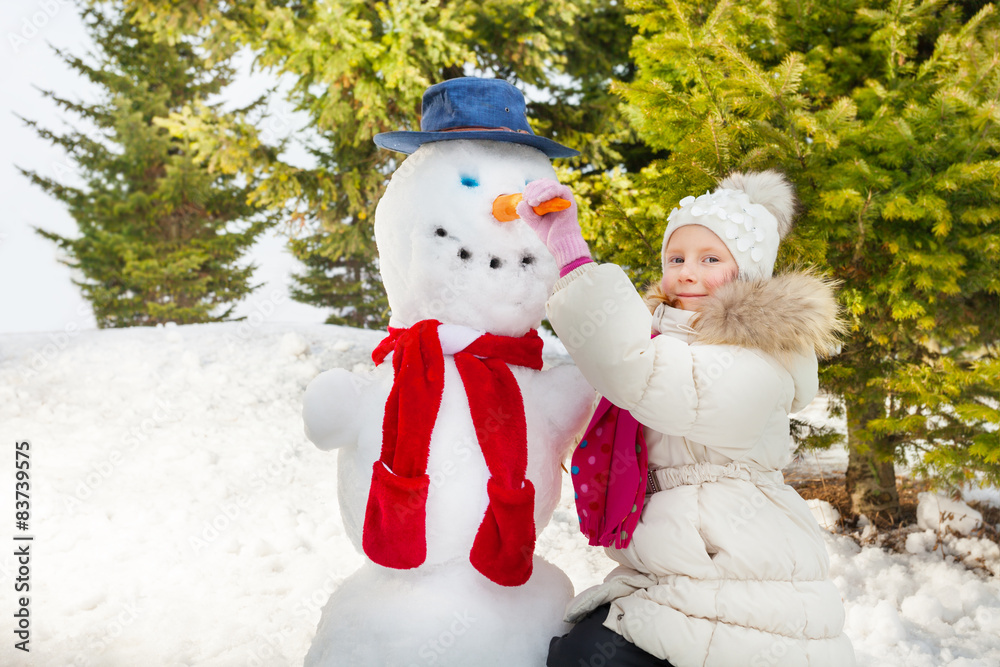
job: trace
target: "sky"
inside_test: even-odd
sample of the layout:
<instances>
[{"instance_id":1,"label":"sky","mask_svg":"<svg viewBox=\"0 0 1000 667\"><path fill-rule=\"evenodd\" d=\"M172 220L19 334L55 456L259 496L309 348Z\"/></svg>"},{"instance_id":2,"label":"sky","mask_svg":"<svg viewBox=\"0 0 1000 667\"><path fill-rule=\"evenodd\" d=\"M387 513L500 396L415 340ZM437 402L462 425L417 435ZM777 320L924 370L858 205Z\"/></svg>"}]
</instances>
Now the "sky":
<instances>
[{"instance_id":1,"label":"sky","mask_svg":"<svg viewBox=\"0 0 1000 667\"><path fill-rule=\"evenodd\" d=\"M18 173L18 166L61 181L72 181L74 166L65 154L24 125L18 115L37 121L40 126L62 133L79 119L63 112L50 100L43 97L40 89L56 91L62 97L90 102L98 100L99 90L63 63L53 51L54 46L78 56L93 48L79 16L77 3L66 0L21 0L0 3L0 135L0 200L4 203L0 220L0 333L84 330L96 327L91 309L72 280L72 270L59 262L59 252L54 244L33 232L35 226L68 236L76 234L75 224L63 205ZM284 240L276 230L263 237L249 255L258 268L253 280L263 285L237 308L236 316L247 316L262 309L273 310L274 322L323 322L325 311L290 300L288 293L291 273L301 270L301 264L286 250ZM265 74L251 72L249 57L241 60L240 77L225 92L225 99L234 106L250 100L275 82ZM271 107L273 114L263 129L278 135L292 133L305 122L279 99ZM300 147L289 158L297 163L308 158Z\"/></svg>"}]
</instances>

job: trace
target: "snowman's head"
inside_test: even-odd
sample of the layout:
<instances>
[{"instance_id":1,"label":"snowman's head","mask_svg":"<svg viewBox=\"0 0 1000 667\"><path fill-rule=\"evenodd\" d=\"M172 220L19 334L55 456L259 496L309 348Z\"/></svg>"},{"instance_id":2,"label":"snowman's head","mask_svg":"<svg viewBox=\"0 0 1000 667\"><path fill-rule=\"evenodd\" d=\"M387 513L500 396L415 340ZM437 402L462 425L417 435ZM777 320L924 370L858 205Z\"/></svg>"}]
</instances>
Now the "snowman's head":
<instances>
[{"instance_id":1,"label":"snowman's head","mask_svg":"<svg viewBox=\"0 0 1000 667\"><path fill-rule=\"evenodd\" d=\"M426 318L481 329L498 335L519 336L538 326L544 316L545 301L559 273L554 260L532 230L520 219L502 223L493 216L493 203L497 196L522 192L527 183L542 178L556 178L550 162L540 150L524 145L491 141L456 140L426 143L408 157L394 174L375 212L375 229L381 273L391 309L393 326L408 327Z\"/></svg>"}]
</instances>

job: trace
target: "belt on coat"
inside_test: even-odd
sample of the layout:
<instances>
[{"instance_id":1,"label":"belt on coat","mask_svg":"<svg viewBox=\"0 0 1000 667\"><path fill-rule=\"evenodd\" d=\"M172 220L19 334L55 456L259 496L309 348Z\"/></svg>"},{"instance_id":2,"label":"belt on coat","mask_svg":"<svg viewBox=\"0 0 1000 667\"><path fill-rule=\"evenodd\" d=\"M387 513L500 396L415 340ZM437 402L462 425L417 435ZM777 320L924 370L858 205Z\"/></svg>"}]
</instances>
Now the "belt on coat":
<instances>
[{"instance_id":1,"label":"belt on coat","mask_svg":"<svg viewBox=\"0 0 1000 667\"><path fill-rule=\"evenodd\" d=\"M679 486L694 485L726 479L736 479L750 482L756 485L784 485L783 473L779 470L767 469L754 463L742 462L732 462L724 465L702 462L682 466L658 468L649 468L647 475L647 494L652 494Z\"/></svg>"}]
</instances>

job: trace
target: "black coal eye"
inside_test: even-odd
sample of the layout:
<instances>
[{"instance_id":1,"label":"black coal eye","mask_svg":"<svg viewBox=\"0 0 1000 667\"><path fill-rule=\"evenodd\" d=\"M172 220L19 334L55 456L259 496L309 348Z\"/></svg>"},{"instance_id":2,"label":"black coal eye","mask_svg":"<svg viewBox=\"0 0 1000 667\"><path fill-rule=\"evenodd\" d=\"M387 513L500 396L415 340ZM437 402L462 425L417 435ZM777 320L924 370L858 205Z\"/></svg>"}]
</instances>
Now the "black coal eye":
<instances>
[{"instance_id":1,"label":"black coal eye","mask_svg":"<svg viewBox=\"0 0 1000 667\"><path fill-rule=\"evenodd\" d=\"M462 260L468 260L471 256L471 252L464 248L460 248L458 255Z\"/></svg>"},{"instance_id":2,"label":"black coal eye","mask_svg":"<svg viewBox=\"0 0 1000 667\"><path fill-rule=\"evenodd\" d=\"M439 227L435 230L435 234L440 237L445 237L449 234L447 232L443 227Z\"/></svg>"},{"instance_id":3,"label":"black coal eye","mask_svg":"<svg viewBox=\"0 0 1000 667\"><path fill-rule=\"evenodd\" d=\"M525 255L521 260L522 265L529 265L533 263L535 258L531 255Z\"/></svg>"},{"instance_id":4,"label":"black coal eye","mask_svg":"<svg viewBox=\"0 0 1000 667\"><path fill-rule=\"evenodd\" d=\"M496 257L492 257L490 263L490 268L495 269L500 268L503 264L502 260Z\"/></svg>"}]
</instances>

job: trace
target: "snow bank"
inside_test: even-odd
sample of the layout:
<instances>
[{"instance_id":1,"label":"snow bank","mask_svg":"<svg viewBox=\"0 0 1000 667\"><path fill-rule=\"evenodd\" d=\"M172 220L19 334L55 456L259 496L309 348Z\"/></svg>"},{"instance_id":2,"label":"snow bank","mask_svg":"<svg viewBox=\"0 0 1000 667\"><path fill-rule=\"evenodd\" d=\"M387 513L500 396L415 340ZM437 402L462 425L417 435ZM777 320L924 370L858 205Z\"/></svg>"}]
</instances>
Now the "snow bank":
<instances>
[{"instance_id":1,"label":"snow bank","mask_svg":"<svg viewBox=\"0 0 1000 667\"><path fill-rule=\"evenodd\" d=\"M308 381L323 369L370 367L369 352L381 337L380 333L319 325L280 325L260 321L165 328L0 336L0 422L6 442L27 438L31 443L33 561L31 586L32 632L30 657L12 648L14 549L0 549L0 637L0 664L43 666L179 665L240 666L300 665L329 594L363 563L343 531L336 503L336 455L314 449L302 434L301 395ZM984 667L1000 663L1000 580L968 569L916 532L912 552L898 554L859 545L845 536L826 534L833 575L847 607L847 628L862 665L921 667ZM564 478L563 499L537 544L538 553L568 574L578 591L599 582L614 565L578 533L570 483ZM13 456L1 471L4 517L13 514ZM557 345L548 345L548 360L565 362Z\"/></svg>"},{"instance_id":2,"label":"snow bank","mask_svg":"<svg viewBox=\"0 0 1000 667\"><path fill-rule=\"evenodd\" d=\"M849 537L829 535L827 539L831 555L831 575L844 596L847 612L846 631L854 643L860 665L895 665L910 667L963 667L996 665L1000 655L1000 581L964 567L939 552L899 554L872 547L861 548Z\"/></svg>"}]
</instances>

